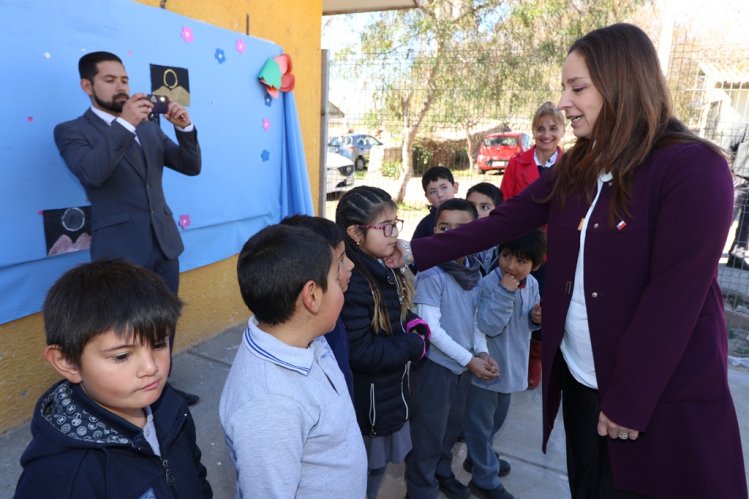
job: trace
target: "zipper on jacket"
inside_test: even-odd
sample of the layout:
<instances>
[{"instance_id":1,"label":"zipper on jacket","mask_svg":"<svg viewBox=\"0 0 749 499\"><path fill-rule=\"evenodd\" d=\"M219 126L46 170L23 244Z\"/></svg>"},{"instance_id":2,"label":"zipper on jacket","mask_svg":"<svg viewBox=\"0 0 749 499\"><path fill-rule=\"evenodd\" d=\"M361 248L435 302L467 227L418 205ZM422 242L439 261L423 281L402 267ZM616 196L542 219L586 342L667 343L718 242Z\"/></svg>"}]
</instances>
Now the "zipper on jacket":
<instances>
[{"instance_id":1,"label":"zipper on jacket","mask_svg":"<svg viewBox=\"0 0 749 499\"><path fill-rule=\"evenodd\" d=\"M571 281L567 281L565 285L565 294L569 295L570 293L571 295L572 287L572 283Z\"/></svg>"},{"instance_id":2,"label":"zipper on jacket","mask_svg":"<svg viewBox=\"0 0 749 499\"><path fill-rule=\"evenodd\" d=\"M402 376L401 389L401 397L404 404L405 410L405 420L408 421L409 419L409 406L406 400L403 387L403 383L405 379L405 381L409 387L410 391L410 367L412 361L408 360L405 366L404 372Z\"/></svg>"},{"instance_id":3,"label":"zipper on jacket","mask_svg":"<svg viewBox=\"0 0 749 499\"><path fill-rule=\"evenodd\" d=\"M370 382L370 407L369 412L370 432L369 437L376 437L375 427L376 419L375 391L375 384Z\"/></svg>"},{"instance_id":4,"label":"zipper on jacket","mask_svg":"<svg viewBox=\"0 0 749 499\"><path fill-rule=\"evenodd\" d=\"M169 467L168 462L168 460L166 459L161 458L161 464L164 470L166 481L168 485L172 486L175 482L175 478L173 473Z\"/></svg>"}]
</instances>

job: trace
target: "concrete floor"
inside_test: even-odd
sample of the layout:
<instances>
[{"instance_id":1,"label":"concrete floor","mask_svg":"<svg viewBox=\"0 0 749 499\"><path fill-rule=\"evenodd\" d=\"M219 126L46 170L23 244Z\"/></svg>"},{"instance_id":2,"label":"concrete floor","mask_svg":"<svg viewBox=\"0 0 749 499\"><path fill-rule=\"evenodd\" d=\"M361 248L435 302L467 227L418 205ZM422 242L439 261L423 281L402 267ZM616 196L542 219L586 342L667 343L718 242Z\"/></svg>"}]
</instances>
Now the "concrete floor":
<instances>
[{"instance_id":1,"label":"concrete floor","mask_svg":"<svg viewBox=\"0 0 749 499\"><path fill-rule=\"evenodd\" d=\"M221 499L234 497L235 480L233 467L225 447L217 412L218 400L243 330L243 325L228 330L175 356L172 380L174 385L200 395L202 401L191 409L197 426L198 441L215 497ZM541 392L536 390L514 394L506 423L495 441L495 446L512 465L512 472L502 480L506 488L519 499L569 498L566 473L563 429L559 419L550 441L547 454L541 454ZM0 436L0 498L11 498L21 469L18 460L30 437L27 423ZM749 464L749 369L731 367L729 371L729 380L738 412L744 446L744 460ZM404 468L403 464L389 467L380 495L380 499L399 499L405 496ZM465 457L465 446L461 444L455 448L453 468L459 480L467 484L471 476L462 469L462 462Z\"/></svg>"}]
</instances>

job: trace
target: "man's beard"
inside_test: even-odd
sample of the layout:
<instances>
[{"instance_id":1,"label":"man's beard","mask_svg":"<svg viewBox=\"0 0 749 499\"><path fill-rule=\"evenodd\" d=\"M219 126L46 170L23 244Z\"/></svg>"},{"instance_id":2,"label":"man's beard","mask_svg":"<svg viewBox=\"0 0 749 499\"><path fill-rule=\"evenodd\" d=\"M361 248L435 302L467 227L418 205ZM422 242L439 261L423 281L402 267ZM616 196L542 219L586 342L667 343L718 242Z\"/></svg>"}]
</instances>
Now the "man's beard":
<instances>
[{"instance_id":1,"label":"man's beard","mask_svg":"<svg viewBox=\"0 0 749 499\"><path fill-rule=\"evenodd\" d=\"M123 108L124 102L122 101L117 101L118 98L123 97L128 98L127 94L118 94L113 97L111 101L102 101L93 91L93 96L95 101L98 106L102 108L110 111L117 114L121 113Z\"/></svg>"}]
</instances>

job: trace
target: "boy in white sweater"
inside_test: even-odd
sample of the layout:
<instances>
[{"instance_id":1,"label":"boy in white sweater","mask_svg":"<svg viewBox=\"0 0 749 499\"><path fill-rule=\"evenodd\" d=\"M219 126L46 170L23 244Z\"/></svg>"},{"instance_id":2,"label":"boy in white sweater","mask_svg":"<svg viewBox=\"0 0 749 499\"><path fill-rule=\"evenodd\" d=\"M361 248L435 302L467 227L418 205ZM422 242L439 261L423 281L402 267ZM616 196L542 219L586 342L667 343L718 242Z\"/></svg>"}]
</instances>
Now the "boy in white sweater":
<instances>
[{"instance_id":1,"label":"boy in white sweater","mask_svg":"<svg viewBox=\"0 0 749 499\"><path fill-rule=\"evenodd\" d=\"M237 497L289 498L293 497L364 498L366 489L367 459L345 379L323 335L334 327L343 303L343 294L337 278L345 256L335 253L325 239L308 229L277 225L264 229L248 240L238 258L239 285L244 301L253 312L224 387L219 406L220 419L232 459L237 469Z\"/></svg>"}]
</instances>

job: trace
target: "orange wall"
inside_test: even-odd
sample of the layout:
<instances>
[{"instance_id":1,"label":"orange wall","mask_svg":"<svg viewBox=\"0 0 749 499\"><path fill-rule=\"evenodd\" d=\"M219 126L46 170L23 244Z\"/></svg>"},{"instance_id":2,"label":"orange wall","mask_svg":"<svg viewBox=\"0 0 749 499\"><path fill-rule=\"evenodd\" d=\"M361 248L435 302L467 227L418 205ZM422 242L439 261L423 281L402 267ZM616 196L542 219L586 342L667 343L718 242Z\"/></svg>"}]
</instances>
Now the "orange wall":
<instances>
[{"instance_id":1,"label":"orange wall","mask_svg":"<svg viewBox=\"0 0 749 499\"><path fill-rule=\"evenodd\" d=\"M247 14L250 19L250 35L268 40L280 45L292 58L296 82L295 93L312 190L312 199L317 201L320 119L320 51L322 0L276 0L272 2L261 2L245 0L166 0L167 10L244 34ZM39 313L0 326L0 433L30 418L36 400L58 377L40 356L44 346L43 324ZM239 294L235 275L236 256L183 274L179 294L186 304L183 316L178 326L176 345L177 352L245 320L248 313ZM159 0L139 0L145 4L159 7Z\"/></svg>"}]
</instances>

